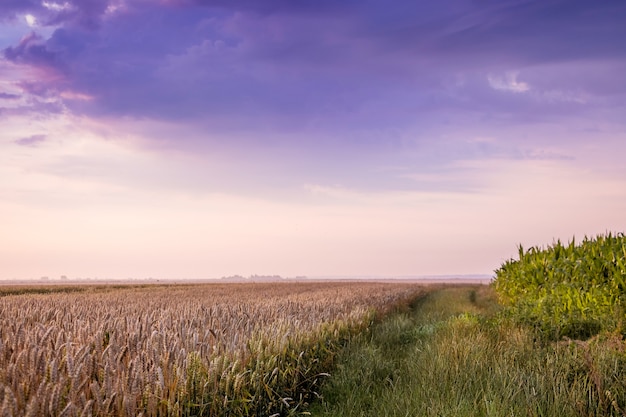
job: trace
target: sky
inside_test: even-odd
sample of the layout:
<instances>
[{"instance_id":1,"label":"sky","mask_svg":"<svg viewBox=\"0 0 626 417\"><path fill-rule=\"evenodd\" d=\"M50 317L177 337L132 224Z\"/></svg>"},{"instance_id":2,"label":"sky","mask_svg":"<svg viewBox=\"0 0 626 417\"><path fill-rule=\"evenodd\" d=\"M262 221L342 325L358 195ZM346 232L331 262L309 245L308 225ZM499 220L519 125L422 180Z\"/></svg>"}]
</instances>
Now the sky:
<instances>
[{"instance_id":1,"label":"sky","mask_svg":"<svg viewBox=\"0 0 626 417\"><path fill-rule=\"evenodd\" d=\"M73 278L211 278L231 275L390 276L490 274L525 246L625 230L626 196L626 3L622 0L445 0L434 2L363 0L1 0L0 5L0 280L66 276Z\"/></svg>"}]
</instances>

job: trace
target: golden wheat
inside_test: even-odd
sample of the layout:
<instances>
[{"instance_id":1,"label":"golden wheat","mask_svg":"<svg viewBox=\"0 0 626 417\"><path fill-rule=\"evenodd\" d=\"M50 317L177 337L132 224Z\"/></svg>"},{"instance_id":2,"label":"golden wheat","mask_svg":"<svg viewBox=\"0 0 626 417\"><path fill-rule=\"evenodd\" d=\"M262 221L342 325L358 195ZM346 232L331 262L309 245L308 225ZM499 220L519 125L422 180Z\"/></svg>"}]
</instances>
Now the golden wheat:
<instances>
[{"instance_id":1,"label":"golden wheat","mask_svg":"<svg viewBox=\"0 0 626 417\"><path fill-rule=\"evenodd\" d=\"M253 283L237 284L183 285L117 288L88 288L81 292L63 293L6 295L0 298L0 414L11 416L135 416L186 415L269 414L297 407L306 400L301 388L316 382L332 354L330 344L338 342L350 328L366 325L372 310L381 310L416 293L416 285L406 284L359 283Z\"/></svg>"}]
</instances>

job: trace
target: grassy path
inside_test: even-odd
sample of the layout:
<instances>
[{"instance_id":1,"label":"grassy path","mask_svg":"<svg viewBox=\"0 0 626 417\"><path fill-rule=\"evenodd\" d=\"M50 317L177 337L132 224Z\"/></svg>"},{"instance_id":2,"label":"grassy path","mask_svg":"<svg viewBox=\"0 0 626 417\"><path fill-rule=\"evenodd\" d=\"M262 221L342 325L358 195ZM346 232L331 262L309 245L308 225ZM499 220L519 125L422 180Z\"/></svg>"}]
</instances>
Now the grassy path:
<instances>
[{"instance_id":1,"label":"grassy path","mask_svg":"<svg viewBox=\"0 0 626 417\"><path fill-rule=\"evenodd\" d=\"M422 400L422 395L415 395L415 391L420 391L432 398L433 390L424 374L424 356L434 352L436 345L435 336L450 317L465 313L478 313L486 309L478 305L478 291L485 292L479 287L465 287L438 290L415 302L408 311L398 314L375 327L371 333L353 341L344 353L341 363L323 392L323 402L311 410L313 416L350 416L415 415L409 411L423 408L413 403Z\"/></svg>"},{"instance_id":2,"label":"grassy path","mask_svg":"<svg viewBox=\"0 0 626 417\"><path fill-rule=\"evenodd\" d=\"M624 415L615 398L624 396L625 356L592 344L568 343L543 344L535 340L532 331L487 319L497 307L490 288L478 286L439 289L415 302L408 311L395 315L374 327L370 333L356 338L344 351L338 367L322 390L322 400L309 410L313 416L587 416Z\"/></svg>"}]
</instances>

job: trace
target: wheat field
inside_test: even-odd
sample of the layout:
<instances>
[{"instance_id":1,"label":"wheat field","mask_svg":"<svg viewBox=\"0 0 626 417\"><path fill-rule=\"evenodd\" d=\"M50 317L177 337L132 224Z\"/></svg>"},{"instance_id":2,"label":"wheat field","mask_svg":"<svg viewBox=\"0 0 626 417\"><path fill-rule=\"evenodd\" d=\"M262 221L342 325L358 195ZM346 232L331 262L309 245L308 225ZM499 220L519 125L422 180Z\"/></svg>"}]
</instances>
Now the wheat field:
<instances>
[{"instance_id":1,"label":"wheat field","mask_svg":"<svg viewBox=\"0 0 626 417\"><path fill-rule=\"evenodd\" d=\"M424 287L413 284L359 283L294 283L205 284L131 287L84 287L78 291L41 294L23 294L7 292L0 298L0 408L2 416L88 416L295 415L315 396L315 389L324 378L338 349L349 335L368 326L375 315L424 291Z\"/></svg>"}]
</instances>

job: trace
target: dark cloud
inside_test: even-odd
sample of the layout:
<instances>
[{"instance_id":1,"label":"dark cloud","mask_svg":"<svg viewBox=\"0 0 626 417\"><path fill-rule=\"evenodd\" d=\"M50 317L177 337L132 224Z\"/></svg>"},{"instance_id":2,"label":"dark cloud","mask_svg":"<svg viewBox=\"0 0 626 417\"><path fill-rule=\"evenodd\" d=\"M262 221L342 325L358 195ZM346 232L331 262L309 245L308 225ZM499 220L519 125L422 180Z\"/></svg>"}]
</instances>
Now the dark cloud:
<instances>
[{"instance_id":1,"label":"dark cloud","mask_svg":"<svg viewBox=\"0 0 626 417\"><path fill-rule=\"evenodd\" d=\"M18 83L18 85L22 90L25 93L29 95L41 98L53 98L59 93L51 84L47 82L27 81Z\"/></svg>"},{"instance_id":2,"label":"dark cloud","mask_svg":"<svg viewBox=\"0 0 626 417\"><path fill-rule=\"evenodd\" d=\"M40 0L2 0L0 3L0 22L13 19L20 13L34 12L43 9L43 7Z\"/></svg>"},{"instance_id":3,"label":"dark cloud","mask_svg":"<svg viewBox=\"0 0 626 417\"><path fill-rule=\"evenodd\" d=\"M15 140L15 144L22 146L33 147L37 146L46 141L47 138L46 135L35 135L31 136Z\"/></svg>"},{"instance_id":4,"label":"dark cloud","mask_svg":"<svg viewBox=\"0 0 626 417\"><path fill-rule=\"evenodd\" d=\"M68 25L91 29L97 29L100 25L102 19L107 9L113 2L106 0L83 0L61 1L53 1L45 2L37 0L3 0L0 4L0 21L15 19L18 15L27 13L35 16L40 24L48 26Z\"/></svg>"},{"instance_id":5,"label":"dark cloud","mask_svg":"<svg viewBox=\"0 0 626 417\"><path fill-rule=\"evenodd\" d=\"M48 25L56 25L65 24L93 30L97 29L101 26L102 19L107 9L112 2L105 0L74 0L70 7L62 9L54 13L49 13L45 22Z\"/></svg>"},{"instance_id":6,"label":"dark cloud","mask_svg":"<svg viewBox=\"0 0 626 417\"><path fill-rule=\"evenodd\" d=\"M20 98L21 96L17 94L5 93L0 92L0 99L11 100L15 100Z\"/></svg>"},{"instance_id":7,"label":"dark cloud","mask_svg":"<svg viewBox=\"0 0 626 417\"><path fill-rule=\"evenodd\" d=\"M21 84L26 93L47 98L68 91L93 97L92 101L64 100L72 112L97 116L123 116L159 119L203 125L207 132L240 131L259 133L281 132L304 138L307 132L338 132L342 139L359 136L367 129L416 128L465 122L469 116L476 123L522 123L584 112L591 105L612 105L626 93L622 72L625 51L622 40L626 38L626 5L621 1L546 0L540 1L449 0L445 2L397 2L392 6L380 1L285 1L170 0L165 2L126 1L121 9L107 9L114 3L101 0L73 0L70 7L58 10L43 7L39 2L3 2L0 10L10 14L32 12L43 24L57 27L48 40L33 33L3 52L5 59L17 64L57 71L56 76ZM493 87L488 77L506 79L515 70L518 83L528 83L527 91Z\"/></svg>"},{"instance_id":8,"label":"dark cloud","mask_svg":"<svg viewBox=\"0 0 626 417\"><path fill-rule=\"evenodd\" d=\"M34 66L53 67L58 65L58 61L57 54L49 50L42 37L34 32L32 32L23 38L17 46L6 48L3 52L4 58L12 62L26 64Z\"/></svg>"},{"instance_id":9,"label":"dark cloud","mask_svg":"<svg viewBox=\"0 0 626 417\"><path fill-rule=\"evenodd\" d=\"M339 2L331 0L303 0L295 2L288 0L268 0L264 1L246 0L174 0L169 3L179 7L186 7L199 6L211 8L217 8L250 12L266 15L271 14L299 14L316 15L333 13L334 14L343 12L348 13L354 10L354 8L365 2L360 2L356 0L346 0Z\"/></svg>"},{"instance_id":10,"label":"dark cloud","mask_svg":"<svg viewBox=\"0 0 626 417\"><path fill-rule=\"evenodd\" d=\"M412 12L382 20L373 13L363 20L363 37L375 32L382 47L395 49L429 59L434 56L438 64L449 67L480 68L489 67L493 68L580 59L626 56L626 51L619 40L626 37L626 5L620 1L589 2L584 0L509 1L476 1L472 3L451 1L430 6L430 10L418 10L416 5Z\"/></svg>"}]
</instances>

